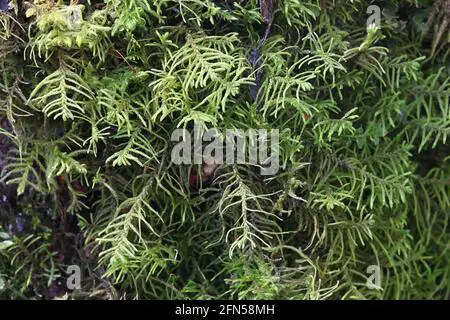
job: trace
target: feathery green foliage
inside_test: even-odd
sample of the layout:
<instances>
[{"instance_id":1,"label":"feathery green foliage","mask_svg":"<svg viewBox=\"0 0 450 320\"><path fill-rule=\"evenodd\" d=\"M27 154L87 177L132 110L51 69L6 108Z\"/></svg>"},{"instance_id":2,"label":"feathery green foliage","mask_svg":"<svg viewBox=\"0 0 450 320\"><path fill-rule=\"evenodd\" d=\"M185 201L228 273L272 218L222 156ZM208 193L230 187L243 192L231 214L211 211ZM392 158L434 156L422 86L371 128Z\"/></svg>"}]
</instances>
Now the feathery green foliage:
<instances>
[{"instance_id":1,"label":"feathery green foliage","mask_svg":"<svg viewBox=\"0 0 450 320\"><path fill-rule=\"evenodd\" d=\"M55 283L67 278L67 265L77 264L82 270L82 288L69 293L71 298L212 299L450 299L450 147L450 80L448 36L433 35L432 30L450 21L450 14L425 21L429 13L449 1L379 1L383 12L380 26L367 26L369 0L278 0L275 7L263 13L258 0L226 1L173 0L35 1L11 1L11 9L0 14L0 298L54 297ZM258 166L243 164L221 164L210 182L195 190L189 185L193 166L171 163L171 133L178 128L192 129L194 121L204 129L278 129L280 133L280 171L274 176L261 176ZM368 266L379 266L382 274L380 288L367 287ZM388 13L399 16L396 23Z\"/></svg>"}]
</instances>

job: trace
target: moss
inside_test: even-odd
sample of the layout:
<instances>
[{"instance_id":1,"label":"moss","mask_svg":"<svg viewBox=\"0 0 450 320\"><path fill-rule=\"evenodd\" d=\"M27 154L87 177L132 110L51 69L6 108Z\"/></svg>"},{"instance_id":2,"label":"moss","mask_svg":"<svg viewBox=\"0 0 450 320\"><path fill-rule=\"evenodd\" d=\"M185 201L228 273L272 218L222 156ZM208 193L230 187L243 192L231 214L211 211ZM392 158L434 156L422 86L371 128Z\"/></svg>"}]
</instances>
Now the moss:
<instances>
[{"instance_id":1,"label":"moss","mask_svg":"<svg viewBox=\"0 0 450 320\"><path fill-rule=\"evenodd\" d=\"M115 299L119 297L149 299L448 299L450 295L449 207L450 175L448 140L450 83L448 48L443 36L430 38L428 16L440 26L446 23L445 14L435 16L431 1L392 1L380 10L380 26L367 26L369 1L264 0L224 1L125 0L89 1L34 1L12 1L9 10L0 12L0 234L0 297L13 298ZM279 172L267 177L253 164L175 164L170 157L175 142L170 139L175 129L194 130L194 122L202 128L279 130ZM68 266L80 267L80 288L70 288ZM381 271L381 282L373 286L374 274Z\"/></svg>"}]
</instances>

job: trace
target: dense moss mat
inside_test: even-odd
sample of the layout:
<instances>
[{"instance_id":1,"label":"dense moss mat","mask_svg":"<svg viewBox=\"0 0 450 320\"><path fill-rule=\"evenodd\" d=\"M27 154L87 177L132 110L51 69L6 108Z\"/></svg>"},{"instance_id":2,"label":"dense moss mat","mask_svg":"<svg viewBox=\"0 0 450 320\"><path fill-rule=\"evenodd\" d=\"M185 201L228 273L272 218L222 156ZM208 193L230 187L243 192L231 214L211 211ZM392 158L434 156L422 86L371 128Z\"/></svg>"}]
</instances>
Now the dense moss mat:
<instances>
[{"instance_id":1,"label":"dense moss mat","mask_svg":"<svg viewBox=\"0 0 450 320\"><path fill-rule=\"evenodd\" d=\"M0 0L0 229L0 298L4 298L187 299L448 299L450 295L450 148L447 141L450 133L449 1L283 0L108 0L104 1ZM192 130L194 121L203 128L232 129L279 129L280 169L276 175L264 176L254 164L223 164L193 185L192 174L206 171L199 166L173 164L171 134L177 127ZM80 270L80 288L74 278Z\"/></svg>"}]
</instances>

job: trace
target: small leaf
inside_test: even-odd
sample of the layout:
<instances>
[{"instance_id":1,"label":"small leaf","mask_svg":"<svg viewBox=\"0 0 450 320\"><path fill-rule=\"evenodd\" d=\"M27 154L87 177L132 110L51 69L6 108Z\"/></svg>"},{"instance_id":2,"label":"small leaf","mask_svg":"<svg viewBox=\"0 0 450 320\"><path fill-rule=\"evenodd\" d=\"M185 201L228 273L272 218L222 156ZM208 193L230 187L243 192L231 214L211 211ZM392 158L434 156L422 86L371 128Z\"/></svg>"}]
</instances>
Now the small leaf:
<instances>
[{"instance_id":1,"label":"small leaf","mask_svg":"<svg viewBox=\"0 0 450 320\"><path fill-rule=\"evenodd\" d=\"M13 242L10 240L6 240L2 242L0 242L0 250L4 250L11 246L12 244L13 246Z\"/></svg>"},{"instance_id":2,"label":"small leaf","mask_svg":"<svg viewBox=\"0 0 450 320\"><path fill-rule=\"evenodd\" d=\"M0 232L0 239L6 240L11 238L10 237L8 233L4 232Z\"/></svg>"},{"instance_id":3,"label":"small leaf","mask_svg":"<svg viewBox=\"0 0 450 320\"><path fill-rule=\"evenodd\" d=\"M36 14L36 10L33 6L32 8L29 8L26 12L26 17L29 18L35 15Z\"/></svg>"},{"instance_id":4,"label":"small leaf","mask_svg":"<svg viewBox=\"0 0 450 320\"><path fill-rule=\"evenodd\" d=\"M4 289L5 287L5 282L3 278L1 276L0 279L0 291Z\"/></svg>"}]
</instances>

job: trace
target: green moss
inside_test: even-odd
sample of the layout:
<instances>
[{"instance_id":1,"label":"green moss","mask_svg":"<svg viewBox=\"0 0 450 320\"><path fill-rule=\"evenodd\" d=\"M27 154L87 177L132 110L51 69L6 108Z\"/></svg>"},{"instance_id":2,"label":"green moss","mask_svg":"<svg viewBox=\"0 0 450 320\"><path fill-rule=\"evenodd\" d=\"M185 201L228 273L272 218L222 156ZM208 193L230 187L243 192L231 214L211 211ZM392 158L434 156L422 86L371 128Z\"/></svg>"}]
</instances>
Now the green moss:
<instances>
[{"instance_id":1,"label":"green moss","mask_svg":"<svg viewBox=\"0 0 450 320\"><path fill-rule=\"evenodd\" d=\"M82 289L69 290L69 298L214 299L448 299L450 295L450 254L449 245L450 151L447 139L450 132L448 46L443 37L433 40L425 21L430 8L430 1L390 1L379 28L367 28L369 1L278 0L274 8L268 1L256 1L93 0L70 5L68 1L33 1L27 6L15 1L10 11L0 13L0 164L1 168L0 205L0 298L52 298L66 292L67 266L78 265L82 273ZM214 177L198 188L190 183L193 167L171 163L171 133L178 128L192 129L194 121L206 129L280 129L280 172L273 176L262 176L258 167L244 164L219 165ZM373 266L381 271L380 290L367 285Z\"/></svg>"}]
</instances>

